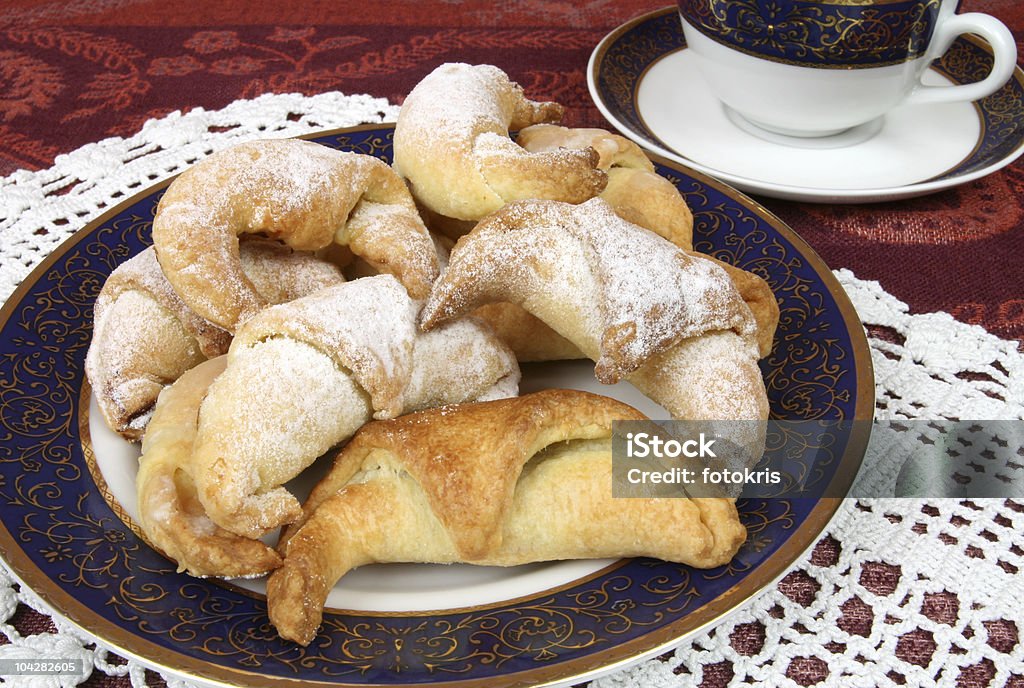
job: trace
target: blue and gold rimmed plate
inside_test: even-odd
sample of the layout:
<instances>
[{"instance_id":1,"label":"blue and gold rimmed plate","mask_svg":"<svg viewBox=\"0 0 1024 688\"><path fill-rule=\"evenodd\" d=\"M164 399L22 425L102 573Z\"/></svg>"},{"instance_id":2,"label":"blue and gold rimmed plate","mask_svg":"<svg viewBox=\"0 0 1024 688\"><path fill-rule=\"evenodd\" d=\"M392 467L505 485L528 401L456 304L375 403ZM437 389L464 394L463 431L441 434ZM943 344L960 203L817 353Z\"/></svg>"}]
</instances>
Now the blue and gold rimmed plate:
<instances>
[{"instance_id":1,"label":"blue and gold rimmed plate","mask_svg":"<svg viewBox=\"0 0 1024 688\"><path fill-rule=\"evenodd\" d=\"M735 610L777 578L814 543L838 507L839 499L743 500L738 504L750 537L730 565L706 571L645 559L592 562L561 562L506 569L412 565L374 566L345 577L332 594L321 633L306 649L278 639L269 623L260 581L225 582L190 578L148 546L132 519L137 449L107 432L94 411L82 366L91 337L91 308L105 278L119 264L148 245L155 206L167 184L163 182L116 207L68 239L27 278L0 312L0 355L4 372L0 397L0 553L12 572L55 611L103 644L159 670L204 684L241 686L306 685L538 685L577 682L657 654ZM780 299L782 315L773 353L762 363L773 413L779 419L870 419L875 401L870 356L858 317L835 278L808 246L778 219L730 187L660 158L657 169L679 187L694 211L696 248L763 275ZM392 127L370 126L325 133L314 138L319 144L390 158ZM592 369L578 363L530 367L523 386L591 386ZM833 448L833 471L860 464L866 439L852 436ZM612 395L630 395L620 387Z\"/></svg>"},{"instance_id":2,"label":"blue and gold rimmed plate","mask_svg":"<svg viewBox=\"0 0 1024 688\"><path fill-rule=\"evenodd\" d=\"M593 51L588 67L588 84L593 100L604 116L622 133L645 148L724 181L748 193L807 202L861 203L914 197L957 186L999 170L1024 154L1024 74L1019 67L1007 84L994 94L978 102L898 107L885 116L878 134L861 141L856 132L827 141L807 142L802 146L760 138L737 125L707 88L697 69L698 57L686 47L677 8L673 5L639 17L610 32ZM930 85L971 83L985 77L993 59L988 45L973 37L959 37L943 57L933 63L923 80Z\"/></svg>"}]
</instances>

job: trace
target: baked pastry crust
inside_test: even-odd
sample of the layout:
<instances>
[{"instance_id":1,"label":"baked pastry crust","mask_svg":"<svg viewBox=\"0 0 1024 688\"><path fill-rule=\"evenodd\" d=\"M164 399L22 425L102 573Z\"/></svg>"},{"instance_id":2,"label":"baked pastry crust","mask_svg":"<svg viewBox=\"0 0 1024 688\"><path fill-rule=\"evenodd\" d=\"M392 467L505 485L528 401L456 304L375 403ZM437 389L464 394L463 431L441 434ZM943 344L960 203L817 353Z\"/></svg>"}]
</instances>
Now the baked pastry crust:
<instances>
[{"instance_id":1,"label":"baked pastry crust","mask_svg":"<svg viewBox=\"0 0 1024 688\"><path fill-rule=\"evenodd\" d=\"M508 132L538 123L558 121L564 109L556 103L531 101L524 96L522 88L494 65L442 64L416 85L406 98L398 116L394 138L394 168L407 179L417 200L436 214L458 220L477 220L512 200L536 197L577 203L598 194L606 184L606 173L596 169L597 155L593 150L564 150L530 153L511 140Z\"/></svg>"},{"instance_id":2,"label":"baked pastry crust","mask_svg":"<svg viewBox=\"0 0 1024 688\"><path fill-rule=\"evenodd\" d=\"M380 271L392 274L417 298L425 296L438 273L437 260L430 238L404 182L385 163L368 155L340 152L314 143L292 139L247 142L209 156L179 176L162 196L153 225L153 237L160 265L177 294L198 314L230 332L267 305L239 264L238 235L254 233L277 239L298 250L315 251L340 242Z\"/></svg>"},{"instance_id":3,"label":"baked pastry crust","mask_svg":"<svg viewBox=\"0 0 1024 688\"><path fill-rule=\"evenodd\" d=\"M345 283L289 303L267 308L242 326L230 347L227 370L212 384L201 407L193 466L199 497L213 521L228 530L253 539L299 516L300 504L283 485L328 450L347 439L372 418L387 418L428 406L515 395L520 373L513 355L482 322L466 319L428 334L418 334L415 324L420 306L391 275L380 275Z\"/></svg>"},{"instance_id":4,"label":"baked pastry crust","mask_svg":"<svg viewBox=\"0 0 1024 688\"><path fill-rule=\"evenodd\" d=\"M693 215L676 186L655 172L654 165L638 145L622 136L597 128L569 128L551 124L539 124L522 129L516 142L530 152L552 151L560 149L593 149L599 153L598 168L607 171L608 184L599 196L607 202L621 218L659 234L680 248L692 249Z\"/></svg>"},{"instance_id":5,"label":"baked pastry crust","mask_svg":"<svg viewBox=\"0 0 1024 688\"><path fill-rule=\"evenodd\" d=\"M551 124L537 124L519 131L517 143L532 152L556 150L560 148L582 149L591 148L599 154L598 168L608 172L608 184L598 197L608 202L617 215L627 221L656 233L679 247L692 253L693 215L679 191L670 181L656 173L653 163L636 144L621 136L597 128L568 128ZM474 314L489 323L500 337L510 345L520 361L539 361L586 358L578 349L535 317L515 305L495 303L478 308ZM755 275L720 261L716 261L727 271L758 322L758 342L761 357L770 353L779 315L778 305L767 283ZM441 226L450 232L460 230L445 219L440 219ZM471 231L471 227L461 227L459 237Z\"/></svg>"},{"instance_id":6,"label":"baked pastry crust","mask_svg":"<svg viewBox=\"0 0 1024 688\"><path fill-rule=\"evenodd\" d=\"M510 348L519 362L530 362L579 359L586 357L574 345L549 327L542 321L515 304L505 303L490 303L479 307L471 315L485 322L494 332L498 338ZM447 269L448 256L456 240L442 234L434 234L442 273Z\"/></svg>"},{"instance_id":7,"label":"baked pastry crust","mask_svg":"<svg viewBox=\"0 0 1024 688\"><path fill-rule=\"evenodd\" d=\"M472 312L473 316L487 323L499 338L510 347L519 362L538 362L582 359L587 357L575 345L552 329L540 319L515 304L504 302L483 304Z\"/></svg>"},{"instance_id":8,"label":"baked pastry crust","mask_svg":"<svg viewBox=\"0 0 1024 688\"><path fill-rule=\"evenodd\" d=\"M140 526L151 544L177 563L178 569L194 576L240 577L261 575L280 565L280 558L272 548L257 540L240 537L216 526L208 517L198 499L192 476L191 456L196 435L198 408L211 382L225 367L225 357L221 356L201 363L185 373L162 393L143 441L138 474L136 480Z\"/></svg>"},{"instance_id":9,"label":"baked pastry crust","mask_svg":"<svg viewBox=\"0 0 1024 688\"><path fill-rule=\"evenodd\" d=\"M187 370L204 360L225 353L231 340L231 334L192 311L176 293L160 269L154 250L150 247L116 268L103 285L94 308L94 329L84 368L107 426L132 442L141 438L160 391ZM297 252L277 242L253 238L241 243L240 258L242 268L264 300L270 303L281 303L345 280L337 267L310 254Z\"/></svg>"},{"instance_id":10,"label":"baked pastry crust","mask_svg":"<svg viewBox=\"0 0 1024 688\"><path fill-rule=\"evenodd\" d=\"M619 218L602 199L594 199L578 205L539 201L514 202L483 221L453 248L448 268L438 281L422 313L422 327L428 330L489 302L510 302L523 306L596 362L595 374L603 384L627 379L678 419L766 419L769 405L758 365L757 322L724 268L699 254L688 253L655 235Z\"/></svg>"},{"instance_id":11,"label":"baked pastry crust","mask_svg":"<svg viewBox=\"0 0 1024 688\"><path fill-rule=\"evenodd\" d=\"M329 589L351 568L375 562L457 562L501 566L559 559L650 556L707 568L727 563L746 537L733 503L725 499L615 499L611 490L611 423L615 420L642 420L642 414L618 401L582 391L549 390L516 398L430 410L366 425L337 457L331 471L314 490L304 508L303 521L287 533L283 543L284 564L268 580L268 612L280 636L307 645L315 635Z\"/></svg>"},{"instance_id":12,"label":"baked pastry crust","mask_svg":"<svg viewBox=\"0 0 1024 688\"><path fill-rule=\"evenodd\" d=\"M766 281L754 273L747 271L708 255L690 251L690 254L716 263L726 272L753 316L756 324L756 335L759 357L763 358L768 356L772 350L774 339L780 316L780 308L777 299Z\"/></svg>"}]
</instances>

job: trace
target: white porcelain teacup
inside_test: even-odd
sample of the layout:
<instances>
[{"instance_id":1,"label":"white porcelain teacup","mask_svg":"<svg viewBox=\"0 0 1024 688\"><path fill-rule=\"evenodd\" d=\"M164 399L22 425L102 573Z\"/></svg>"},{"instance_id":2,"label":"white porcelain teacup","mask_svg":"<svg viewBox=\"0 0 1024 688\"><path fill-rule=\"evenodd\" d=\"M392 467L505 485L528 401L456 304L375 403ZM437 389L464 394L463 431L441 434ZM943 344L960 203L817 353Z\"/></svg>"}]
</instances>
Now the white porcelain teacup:
<instances>
[{"instance_id":1,"label":"white porcelain teacup","mask_svg":"<svg viewBox=\"0 0 1024 688\"><path fill-rule=\"evenodd\" d=\"M857 127L867 137L879 128L884 114L899 105L981 100L1008 82L1016 65L1016 45L1008 28L992 16L976 13L956 14L957 0L704 0L678 0L686 44L699 56L699 68L710 89L726 106L733 121L747 130L771 139L771 134L807 138L833 136ZM942 55L961 34L976 34L988 42L995 60L987 76L979 82L952 86L926 86L920 80L931 62Z\"/></svg>"}]
</instances>

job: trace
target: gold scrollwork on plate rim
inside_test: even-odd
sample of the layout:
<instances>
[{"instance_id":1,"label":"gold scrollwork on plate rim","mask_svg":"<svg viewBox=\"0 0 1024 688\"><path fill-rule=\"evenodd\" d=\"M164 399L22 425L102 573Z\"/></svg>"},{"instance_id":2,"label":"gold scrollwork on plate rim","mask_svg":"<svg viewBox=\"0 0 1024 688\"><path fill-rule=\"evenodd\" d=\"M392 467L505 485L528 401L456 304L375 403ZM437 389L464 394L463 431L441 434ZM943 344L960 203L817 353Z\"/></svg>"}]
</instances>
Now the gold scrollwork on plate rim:
<instances>
[{"instance_id":1,"label":"gold scrollwork on plate rim","mask_svg":"<svg viewBox=\"0 0 1024 688\"><path fill-rule=\"evenodd\" d=\"M537 667L523 674L507 677L512 681L527 684L581 677L655 654L712 623L744 600L779 578L793 561L814 544L816 538L836 511L841 499L821 500L779 548L727 592L705 603L684 618L665 624L647 634L588 655ZM219 665L171 649L117 624L90 609L41 570L21 547L5 523L0 523L0 552L20 582L28 585L57 613L123 655L165 670L209 680L247 685L292 685L291 680L259 675L242 669ZM659 163L717 190L748 210L762 217L790 242L816 270L837 304L853 346L859 395L855 405L857 418L870 418L874 403L870 356L859 321L842 288L814 252L787 227L762 207L741 194L705 176L664 160ZM110 210L56 249L23 283L0 312L0 326L4 323L41 275L89 233L141 198L159 191L166 184L160 184L139 194ZM488 685L490 678L470 681L440 682L436 686ZM387 129L376 124L344 131ZM850 445L848 452L862 455L863 447ZM325 137L345 131L317 133L309 137ZM337 685L330 681L312 681L313 685Z\"/></svg>"}]
</instances>

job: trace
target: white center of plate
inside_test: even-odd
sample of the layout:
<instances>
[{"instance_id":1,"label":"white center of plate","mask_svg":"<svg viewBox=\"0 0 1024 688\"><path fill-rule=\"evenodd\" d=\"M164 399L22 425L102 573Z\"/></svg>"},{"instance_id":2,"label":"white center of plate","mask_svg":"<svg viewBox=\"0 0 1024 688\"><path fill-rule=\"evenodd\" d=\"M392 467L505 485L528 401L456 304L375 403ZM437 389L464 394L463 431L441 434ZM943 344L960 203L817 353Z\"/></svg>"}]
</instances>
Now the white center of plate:
<instances>
[{"instance_id":1,"label":"white center of plate","mask_svg":"<svg viewBox=\"0 0 1024 688\"><path fill-rule=\"evenodd\" d=\"M464 565L386 564L366 566L349 573L334 587L327 600L327 608L381 612L426 611L485 605L535 594L571 583L612 564L614 560L586 560L540 563L507 568ZM138 467L139 445L127 442L106 427L95 401L90 398L89 430L97 465L112 494L137 524L138 516L135 481ZM591 391L613 397L632 405L652 418L668 418L666 411L652 402L627 383L604 387L593 376L593 364L587 360L554 363L524 365L520 393L558 387ZM302 500L327 466L316 465L291 487ZM251 580L232 580L233 584L259 594L265 594L265 577Z\"/></svg>"},{"instance_id":2,"label":"white center of plate","mask_svg":"<svg viewBox=\"0 0 1024 688\"><path fill-rule=\"evenodd\" d=\"M739 129L726 115L724 107L707 88L697 68L698 55L684 48L661 59L651 67L638 86L637 107L647 128L670 149L699 164L727 174L770 184L815 189L856 190L898 187L923 182L951 170L969 156L979 141L981 125L973 103L959 103L898 107L886 115L880 132L865 142L845 147L821 149L793 147L771 142ZM951 82L930 69L923 80L927 85L947 85Z\"/></svg>"}]
</instances>

